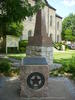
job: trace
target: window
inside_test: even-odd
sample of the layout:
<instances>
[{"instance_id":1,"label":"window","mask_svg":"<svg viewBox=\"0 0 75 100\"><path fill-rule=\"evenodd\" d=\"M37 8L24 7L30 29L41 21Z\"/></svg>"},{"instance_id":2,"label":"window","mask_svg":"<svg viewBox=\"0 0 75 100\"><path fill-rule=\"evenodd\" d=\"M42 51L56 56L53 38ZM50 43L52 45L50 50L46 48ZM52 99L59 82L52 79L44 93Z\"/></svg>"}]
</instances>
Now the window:
<instances>
[{"instance_id":1,"label":"window","mask_svg":"<svg viewBox=\"0 0 75 100\"><path fill-rule=\"evenodd\" d=\"M57 35L57 42L59 42L59 35Z\"/></svg>"},{"instance_id":2,"label":"window","mask_svg":"<svg viewBox=\"0 0 75 100\"><path fill-rule=\"evenodd\" d=\"M28 33L28 37L31 37L32 35L32 30L29 30Z\"/></svg>"},{"instance_id":3,"label":"window","mask_svg":"<svg viewBox=\"0 0 75 100\"><path fill-rule=\"evenodd\" d=\"M52 26L52 14L50 17L50 26Z\"/></svg>"},{"instance_id":4,"label":"window","mask_svg":"<svg viewBox=\"0 0 75 100\"><path fill-rule=\"evenodd\" d=\"M32 21L32 16L31 16L27 19L30 21Z\"/></svg>"},{"instance_id":5,"label":"window","mask_svg":"<svg viewBox=\"0 0 75 100\"><path fill-rule=\"evenodd\" d=\"M59 31L59 22L57 22L57 28Z\"/></svg>"},{"instance_id":6,"label":"window","mask_svg":"<svg viewBox=\"0 0 75 100\"><path fill-rule=\"evenodd\" d=\"M52 33L50 33L50 37L52 38Z\"/></svg>"}]
</instances>

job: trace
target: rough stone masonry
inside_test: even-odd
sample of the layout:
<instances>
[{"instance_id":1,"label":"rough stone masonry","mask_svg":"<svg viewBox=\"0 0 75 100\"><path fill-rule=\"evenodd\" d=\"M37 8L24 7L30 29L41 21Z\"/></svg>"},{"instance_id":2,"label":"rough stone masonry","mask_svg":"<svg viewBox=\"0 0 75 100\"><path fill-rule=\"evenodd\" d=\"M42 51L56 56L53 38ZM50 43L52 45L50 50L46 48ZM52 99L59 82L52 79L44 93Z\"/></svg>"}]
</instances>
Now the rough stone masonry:
<instances>
[{"instance_id":1,"label":"rough stone masonry","mask_svg":"<svg viewBox=\"0 0 75 100\"><path fill-rule=\"evenodd\" d=\"M27 57L29 58L25 58L23 61L23 66L21 66L20 77L21 83L21 87L20 96L26 98L33 98L34 97L39 98L44 97L48 97L48 84L49 72L49 68L45 58L37 57Z\"/></svg>"}]
</instances>

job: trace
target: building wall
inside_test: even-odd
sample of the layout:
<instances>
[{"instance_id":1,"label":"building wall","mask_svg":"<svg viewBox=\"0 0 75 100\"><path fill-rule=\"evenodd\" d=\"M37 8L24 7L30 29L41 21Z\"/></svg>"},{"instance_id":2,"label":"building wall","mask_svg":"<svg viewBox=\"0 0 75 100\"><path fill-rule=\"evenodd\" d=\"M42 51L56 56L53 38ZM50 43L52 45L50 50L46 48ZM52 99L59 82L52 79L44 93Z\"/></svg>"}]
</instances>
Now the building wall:
<instances>
[{"instance_id":1,"label":"building wall","mask_svg":"<svg viewBox=\"0 0 75 100\"><path fill-rule=\"evenodd\" d=\"M29 35L33 36L34 35L35 23L36 19L36 15L32 16L34 17L28 18L23 22L24 28L22 38L24 40L28 40L28 36L31 36ZM31 30L31 35L30 33Z\"/></svg>"},{"instance_id":2,"label":"building wall","mask_svg":"<svg viewBox=\"0 0 75 100\"><path fill-rule=\"evenodd\" d=\"M55 42L55 17L56 11L52 9L49 8L49 31L48 35L51 36L53 41Z\"/></svg>"},{"instance_id":3,"label":"building wall","mask_svg":"<svg viewBox=\"0 0 75 100\"><path fill-rule=\"evenodd\" d=\"M25 18L27 19L23 21L24 28L22 37L20 38L23 40L28 40L28 36L31 36L29 35L33 36L34 34L35 23L36 19L36 15L35 15L33 16L32 16L28 18ZM36 3L32 0L28 0L30 1L28 2L32 4L32 6ZM31 35L30 33L31 30Z\"/></svg>"},{"instance_id":4,"label":"building wall","mask_svg":"<svg viewBox=\"0 0 75 100\"><path fill-rule=\"evenodd\" d=\"M56 42L61 42L61 38L62 26L62 19L58 17L56 17Z\"/></svg>"}]
</instances>

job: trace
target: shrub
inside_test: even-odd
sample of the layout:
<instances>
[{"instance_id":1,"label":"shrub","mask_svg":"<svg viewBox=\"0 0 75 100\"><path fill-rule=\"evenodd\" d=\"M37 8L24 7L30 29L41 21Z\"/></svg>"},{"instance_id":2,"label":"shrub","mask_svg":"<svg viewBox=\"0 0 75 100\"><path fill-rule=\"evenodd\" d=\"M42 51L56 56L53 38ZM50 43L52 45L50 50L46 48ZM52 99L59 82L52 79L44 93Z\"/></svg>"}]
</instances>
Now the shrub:
<instances>
[{"instance_id":1,"label":"shrub","mask_svg":"<svg viewBox=\"0 0 75 100\"><path fill-rule=\"evenodd\" d=\"M0 62L0 73L9 73L9 72L11 69L11 64L7 61L4 61Z\"/></svg>"},{"instance_id":2,"label":"shrub","mask_svg":"<svg viewBox=\"0 0 75 100\"><path fill-rule=\"evenodd\" d=\"M18 69L11 69L8 73L4 73L5 76L13 77L19 75L20 74L20 70Z\"/></svg>"},{"instance_id":3,"label":"shrub","mask_svg":"<svg viewBox=\"0 0 75 100\"><path fill-rule=\"evenodd\" d=\"M25 53L26 51L26 47L28 43L28 41L26 40L21 40L19 43L19 47L20 53Z\"/></svg>"},{"instance_id":4,"label":"shrub","mask_svg":"<svg viewBox=\"0 0 75 100\"><path fill-rule=\"evenodd\" d=\"M65 45L65 49L67 50L71 49L71 47L67 45Z\"/></svg>"},{"instance_id":5,"label":"shrub","mask_svg":"<svg viewBox=\"0 0 75 100\"><path fill-rule=\"evenodd\" d=\"M67 61L62 62L62 67L58 69L53 70L50 72L50 76L59 76L59 75L63 76L64 75L65 76L66 75L71 78L75 80L75 57L72 57L72 59L70 59ZM65 75L65 73L66 73L66 74Z\"/></svg>"},{"instance_id":6,"label":"shrub","mask_svg":"<svg viewBox=\"0 0 75 100\"><path fill-rule=\"evenodd\" d=\"M62 48L62 43L61 42L59 43L54 43L54 47L59 50L63 49Z\"/></svg>"},{"instance_id":7,"label":"shrub","mask_svg":"<svg viewBox=\"0 0 75 100\"><path fill-rule=\"evenodd\" d=\"M69 73L73 73L71 74L75 75L75 57L71 57L73 58L68 61L70 62L66 62L62 63L64 71Z\"/></svg>"},{"instance_id":8,"label":"shrub","mask_svg":"<svg viewBox=\"0 0 75 100\"><path fill-rule=\"evenodd\" d=\"M0 48L0 53L3 54L7 51L4 51L7 49L4 48Z\"/></svg>"},{"instance_id":9,"label":"shrub","mask_svg":"<svg viewBox=\"0 0 75 100\"><path fill-rule=\"evenodd\" d=\"M19 49L18 51L17 47L8 47L7 50L8 48L8 53L19 53Z\"/></svg>"},{"instance_id":10,"label":"shrub","mask_svg":"<svg viewBox=\"0 0 75 100\"><path fill-rule=\"evenodd\" d=\"M74 74L75 74L75 57L72 57L71 61L70 59L70 65L69 63L70 69L69 71Z\"/></svg>"}]
</instances>

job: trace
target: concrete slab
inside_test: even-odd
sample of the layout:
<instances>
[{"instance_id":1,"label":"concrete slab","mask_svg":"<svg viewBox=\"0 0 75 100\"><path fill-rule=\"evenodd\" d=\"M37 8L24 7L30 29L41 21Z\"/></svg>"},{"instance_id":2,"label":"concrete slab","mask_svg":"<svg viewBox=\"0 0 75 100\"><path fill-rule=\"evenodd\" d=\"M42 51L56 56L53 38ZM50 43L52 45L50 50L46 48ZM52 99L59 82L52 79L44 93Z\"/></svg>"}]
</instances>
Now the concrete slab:
<instances>
[{"instance_id":1,"label":"concrete slab","mask_svg":"<svg viewBox=\"0 0 75 100\"><path fill-rule=\"evenodd\" d=\"M5 84L0 88L0 100L75 100L75 88L74 90L75 86L75 85L73 86L71 82L66 78L49 78L49 97L45 98L44 97L42 98L38 97L40 98L31 98L33 99L29 98L28 99L26 98L22 98L19 96L20 88L20 83L18 78L13 78L11 79L9 78L5 80Z\"/></svg>"}]
</instances>

